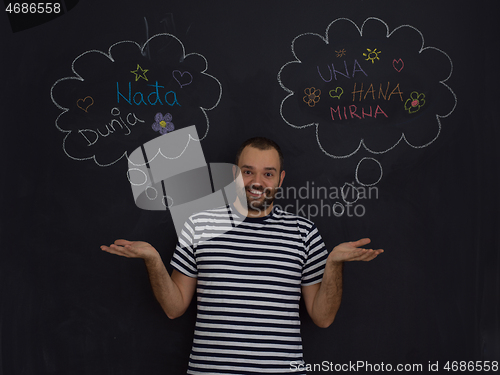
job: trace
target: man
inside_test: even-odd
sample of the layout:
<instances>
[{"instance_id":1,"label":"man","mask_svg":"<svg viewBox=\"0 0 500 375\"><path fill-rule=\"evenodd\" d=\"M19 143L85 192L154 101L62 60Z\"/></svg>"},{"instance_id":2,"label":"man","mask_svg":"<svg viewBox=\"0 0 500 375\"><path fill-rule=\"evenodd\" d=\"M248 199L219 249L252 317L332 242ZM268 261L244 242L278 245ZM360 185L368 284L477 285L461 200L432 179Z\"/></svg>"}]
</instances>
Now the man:
<instances>
[{"instance_id":1,"label":"man","mask_svg":"<svg viewBox=\"0 0 500 375\"><path fill-rule=\"evenodd\" d=\"M332 323L339 308L342 294L342 268L345 261L370 261L384 251L360 248L369 243L369 238L338 245L329 254L314 224L307 219L286 213L273 205L274 198L285 177L282 152L275 142L261 137L248 140L240 147L235 161L241 171L244 185L238 193L236 201L230 206L193 215L186 223L178 242L171 264L175 270L169 275L157 251L149 243L118 240L112 245L100 247L105 251L127 257L141 258L145 261L154 293L166 314L171 319L181 316L187 310L196 288L197 292L197 318L188 374L216 373L233 374L290 373L297 368L291 365L303 363L298 301L303 298L308 313L316 325L326 328ZM229 230L224 218L229 211L236 218L245 219L237 226Z\"/></svg>"}]
</instances>

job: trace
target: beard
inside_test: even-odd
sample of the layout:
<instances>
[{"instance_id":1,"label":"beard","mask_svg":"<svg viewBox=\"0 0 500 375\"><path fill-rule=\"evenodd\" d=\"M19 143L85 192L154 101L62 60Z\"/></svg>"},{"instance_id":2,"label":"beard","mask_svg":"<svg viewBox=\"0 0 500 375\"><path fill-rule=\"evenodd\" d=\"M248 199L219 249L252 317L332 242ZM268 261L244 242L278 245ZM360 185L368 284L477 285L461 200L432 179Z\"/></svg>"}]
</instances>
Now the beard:
<instances>
[{"instance_id":1,"label":"beard","mask_svg":"<svg viewBox=\"0 0 500 375\"><path fill-rule=\"evenodd\" d=\"M238 193L237 195L239 200L242 205L246 201L248 211L256 212L260 212L265 210L273 204L277 191L277 187L270 188L270 187L262 188L264 187L253 187L250 185L238 189ZM258 191L262 193L259 197L252 196L249 190Z\"/></svg>"}]
</instances>

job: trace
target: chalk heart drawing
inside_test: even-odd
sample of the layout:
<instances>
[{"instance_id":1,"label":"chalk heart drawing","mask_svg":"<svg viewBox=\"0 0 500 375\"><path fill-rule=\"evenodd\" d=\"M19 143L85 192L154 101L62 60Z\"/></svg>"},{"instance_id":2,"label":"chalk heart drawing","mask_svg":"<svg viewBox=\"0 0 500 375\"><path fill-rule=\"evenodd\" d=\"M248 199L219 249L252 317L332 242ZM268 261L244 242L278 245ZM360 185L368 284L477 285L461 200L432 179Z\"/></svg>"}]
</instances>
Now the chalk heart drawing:
<instances>
[{"instance_id":1,"label":"chalk heart drawing","mask_svg":"<svg viewBox=\"0 0 500 375\"><path fill-rule=\"evenodd\" d=\"M188 72L187 71L183 72L182 72L178 70L174 70L172 73L174 79L177 81L181 88L188 85L192 83L193 79L192 75Z\"/></svg>"},{"instance_id":2,"label":"chalk heart drawing","mask_svg":"<svg viewBox=\"0 0 500 375\"><path fill-rule=\"evenodd\" d=\"M401 58L397 60L395 58L393 61L393 65L394 69L398 72L400 72L402 71L404 67L404 63L402 59Z\"/></svg>"},{"instance_id":3,"label":"chalk heart drawing","mask_svg":"<svg viewBox=\"0 0 500 375\"><path fill-rule=\"evenodd\" d=\"M344 91L343 91L342 87L338 87L333 90L330 90L329 93L330 97L340 99Z\"/></svg>"},{"instance_id":4,"label":"chalk heart drawing","mask_svg":"<svg viewBox=\"0 0 500 375\"><path fill-rule=\"evenodd\" d=\"M88 96L83 99L78 99L77 102L77 107L81 109L86 112L88 111L88 108L94 104L94 101L92 97Z\"/></svg>"}]
</instances>

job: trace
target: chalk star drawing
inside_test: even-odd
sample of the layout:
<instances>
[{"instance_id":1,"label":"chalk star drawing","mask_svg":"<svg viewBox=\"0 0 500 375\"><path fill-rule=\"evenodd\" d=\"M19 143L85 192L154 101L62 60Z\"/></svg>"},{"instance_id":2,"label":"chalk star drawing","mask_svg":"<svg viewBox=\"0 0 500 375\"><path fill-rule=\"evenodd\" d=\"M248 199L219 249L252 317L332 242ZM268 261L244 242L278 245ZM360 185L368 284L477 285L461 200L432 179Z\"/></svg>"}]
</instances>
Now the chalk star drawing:
<instances>
[{"instance_id":1,"label":"chalk star drawing","mask_svg":"<svg viewBox=\"0 0 500 375\"><path fill-rule=\"evenodd\" d=\"M150 70L147 69L145 70L141 68L139 64L137 64L137 68L135 71L131 71L131 73L135 74L135 81L137 81L141 78L142 78L147 81L148 81L148 79L145 74Z\"/></svg>"}]
</instances>

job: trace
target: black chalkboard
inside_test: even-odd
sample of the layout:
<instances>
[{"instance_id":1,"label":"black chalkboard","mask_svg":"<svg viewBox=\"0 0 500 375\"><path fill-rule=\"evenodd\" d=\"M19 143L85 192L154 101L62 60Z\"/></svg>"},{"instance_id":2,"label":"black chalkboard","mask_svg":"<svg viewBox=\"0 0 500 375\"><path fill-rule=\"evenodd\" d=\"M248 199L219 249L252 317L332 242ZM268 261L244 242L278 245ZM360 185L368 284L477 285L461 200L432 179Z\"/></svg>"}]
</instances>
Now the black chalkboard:
<instances>
[{"instance_id":1,"label":"black chalkboard","mask_svg":"<svg viewBox=\"0 0 500 375\"><path fill-rule=\"evenodd\" d=\"M342 242L370 236L374 247L386 249L374 262L345 264L343 301L334 324L325 330L314 325L301 304L304 361L317 367L308 373L333 373L343 365L357 363L360 371L404 364L421 365L423 370L459 370L498 365L500 350L499 170L497 102L498 23L489 2L460 3L449 1L272 1L241 2L188 0L180 2L82 0L62 3L57 18L25 13L20 2L17 13L3 12L0 28L2 87L0 94L0 137L2 145L0 300L0 374L182 374L186 371L196 312L195 302L181 318L169 321L154 298L143 262L109 255L98 248L119 238L148 241L157 248L168 265L177 239L172 217L167 210L142 210L134 204L127 156L153 138L194 125L207 163L232 163L239 144L257 134L276 140L284 151L286 176L278 205L315 221L329 249Z\"/></svg>"}]
</instances>

